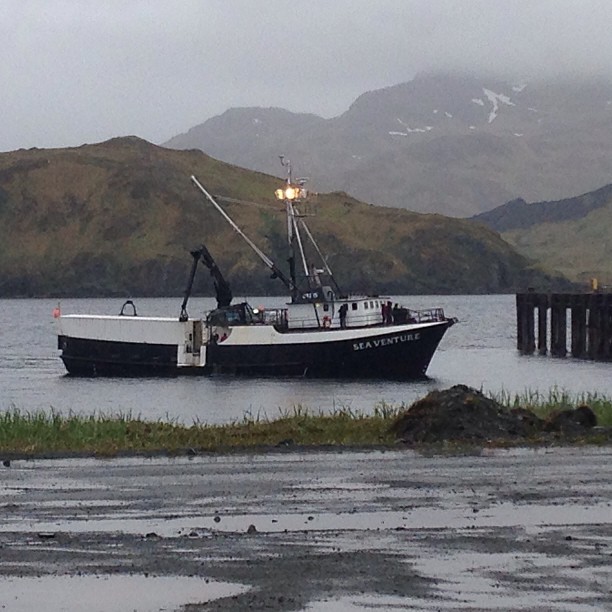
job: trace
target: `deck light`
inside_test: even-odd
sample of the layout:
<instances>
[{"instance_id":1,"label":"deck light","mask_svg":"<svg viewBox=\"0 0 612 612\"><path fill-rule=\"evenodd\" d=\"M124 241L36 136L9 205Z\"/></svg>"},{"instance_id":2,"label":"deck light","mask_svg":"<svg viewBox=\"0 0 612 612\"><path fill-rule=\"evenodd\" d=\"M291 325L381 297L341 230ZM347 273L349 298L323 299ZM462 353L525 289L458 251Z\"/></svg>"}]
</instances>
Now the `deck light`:
<instances>
[{"instance_id":1,"label":"deck light","mask_svg":"<svg viewBox=\"0 0 612 612\"><path fill-rule=\"evenodd\" d=\"M301 189L297 188L290 185L283 189L276 189L275 194L276 198L282 200L292 200L296 199L300 197Z\"/></svg>"}]
</instances>

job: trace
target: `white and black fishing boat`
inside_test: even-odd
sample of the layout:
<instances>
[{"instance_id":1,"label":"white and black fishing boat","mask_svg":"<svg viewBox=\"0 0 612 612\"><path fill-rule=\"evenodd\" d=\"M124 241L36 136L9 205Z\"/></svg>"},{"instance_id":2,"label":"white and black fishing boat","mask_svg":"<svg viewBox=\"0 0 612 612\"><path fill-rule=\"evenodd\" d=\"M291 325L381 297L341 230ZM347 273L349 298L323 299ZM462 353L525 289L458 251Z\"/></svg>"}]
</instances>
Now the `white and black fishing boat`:
<instances>
[{"instance_id":1,"label":"white and black fishing boat","mask_svg":"<svg viewBox=\"0 0 612 612\"><path fill-rule=\"evenodd\" d=\"M285 185L275 193L285 203L290 251L288 276L247 237L195 177L190 179L288 289L291 300L282 308L252 308L247 302L233 303L231 289L205 245L192 252L193 261L188 284L178 317L139 317L131 300L124 304L118 316L57 314L58 346L69 374L85 376L144 376L190 374L241 374L252 375L407 379L424 377L430 361L444 333L456 320L445 317L443 309L413 310L393 304L383 296L349 296L340 290L327 263L300 213L300 205L306 194L302 181L293 185L290 165L287 161L288 177ZM209 269L216 290L217 308L199 317L188 317L187 305L199 261ZM321 268L309 264L304 246L306 238L320 259Z\"/></svg>"}]
</instances>

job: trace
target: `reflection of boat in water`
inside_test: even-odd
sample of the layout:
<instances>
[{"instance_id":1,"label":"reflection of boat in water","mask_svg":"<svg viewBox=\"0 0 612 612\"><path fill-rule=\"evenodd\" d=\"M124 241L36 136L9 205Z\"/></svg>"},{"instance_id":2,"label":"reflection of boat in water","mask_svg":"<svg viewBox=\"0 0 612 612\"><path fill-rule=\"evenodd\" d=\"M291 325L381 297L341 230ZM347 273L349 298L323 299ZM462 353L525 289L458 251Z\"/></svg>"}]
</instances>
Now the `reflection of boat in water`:
<instances>
[{"instance_id":1,"label":"reflection of boat in water","mask_svg":"<svg viewBox=\"0 0 612 612\"><path fill-rule=\"evenodd\" d=\"M193 263L179 318L138 317L134 304L127 302L118 316L84 315L61 315L57 317L59 350L68 372L75 375L148 376L156 375L224 373L280 376L422 378L441 339L454 320L444 316L442 309L412 310L392 304L388 299L377 296L349 296L341 291L299 211L299 205L305 195L303 184L293 185L289 167L287 183L276 195L285 202L290 252L288 277L245 235L194 176L192 181L278 278L285 284L290 294L290 301L284 308L254 309L246 302L232 304L232 291L205 245L192 252ZM217 308L201 318L189 318L186 307L199 261L209 269L216 289ZM310 265L306 255L305 239L320 259L321 269Z\"/></svg>"}]
</instances>

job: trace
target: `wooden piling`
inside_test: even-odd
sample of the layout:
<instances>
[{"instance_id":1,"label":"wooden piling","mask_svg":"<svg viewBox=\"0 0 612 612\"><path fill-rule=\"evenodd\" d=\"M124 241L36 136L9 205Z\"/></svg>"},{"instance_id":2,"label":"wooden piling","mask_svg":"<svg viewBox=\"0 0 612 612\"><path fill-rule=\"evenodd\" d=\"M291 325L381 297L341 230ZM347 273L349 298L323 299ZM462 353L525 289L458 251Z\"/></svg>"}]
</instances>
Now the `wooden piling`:
<instances>
[{"instance_id":1,"label":"wooden piling","mask_svg":"<svg viewBox=\"0 0 612 612\"><path fill-rule=\"evenodd\" d=\"M535 349L534 320L534 308L533 293L526 294L516 294L517 314L517 349L525 354L532 354Z\"/></svg>"},{"instance_id":2,"label":"wooden piling","mask_svg":"<svg viewBox=\"0 0 612 612\"><path fill-rule=\"evenodd\" d=\"M571 305L571 355L576 358L584 358L587 356L586 331L586 325L587 321L586 314L587 310L582 296L572 296Z\"/></svg>"},{"instance_id":3,"label":"wooden piling","mask_svg":"<svg viewBox=\"0 0 612 612\"><path fill-rule=\"evenodd\" d=\"M606 293L601 296L601 357L602 361L609 361L611 356L612 343L612 322L610 318L612 307L612 295Z\"/></svg>"},{"instance_id":4,"label":"wooden piling","mask_svg":"<svg viewBox=\"0 0 612 612\"><path fill-rule=\"evenodd\" d=\"M598 294L593 294L589 296L588 307L588 358L596 360L600 349L600 315L598 307Z\"/></svg>"},{"instance_id":5,"label":"wooden piling","mask_svg":"<svg viewBox=\"0 0 612 612\"><path fill-rule=\"evenodd\" d=\"M551 355L558 357L565 357L567 353L566 342L567 337L566 322L566 305L563 300L561 295L551 295Z\"/></svg>"},{"instance_id":6,"label":"wooden piling","mask_svg":"<svg viewBox=\"0 0 612 612\"><path fill-rule=\"evenodd\" d=\"M534 304L533 300L528 300L526 306L525 314L524 337L524 343L523 352L526 354L533 354L535 350L534 316Z\"/></svg>"},{"instance_id":7,"label":"wooden piling","mask_svg":"<svg viewBox=\"0 0 612 612\"><path fill-rule=\"evenodd\" d=\"M548 300L541 300L538 304L538 353L541 355L546 355L547 351L547 324Z\"/></svg>"}]
</instances>

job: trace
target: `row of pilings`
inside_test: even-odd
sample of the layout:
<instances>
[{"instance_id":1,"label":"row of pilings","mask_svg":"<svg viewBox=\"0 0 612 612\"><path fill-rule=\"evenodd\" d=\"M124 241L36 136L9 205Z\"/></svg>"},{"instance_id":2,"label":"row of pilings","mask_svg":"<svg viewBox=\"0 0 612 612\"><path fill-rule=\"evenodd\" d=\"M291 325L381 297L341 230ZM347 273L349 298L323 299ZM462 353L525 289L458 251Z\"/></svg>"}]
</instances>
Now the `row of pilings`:
<instances>
[{"instance_id":1,"label":"row of pilings","mask_svg":"<svg viewBox=\"0 0 612 612\"><path fill-rule=\"evenodd\" d=\"M569 353L572 357L604 361L612 360L612 293L556 294L545 294L530 291L516 294L517 330L517 349L524 354L550 354L557 357L566 357Z\"/></svg>"}]
</instances>

